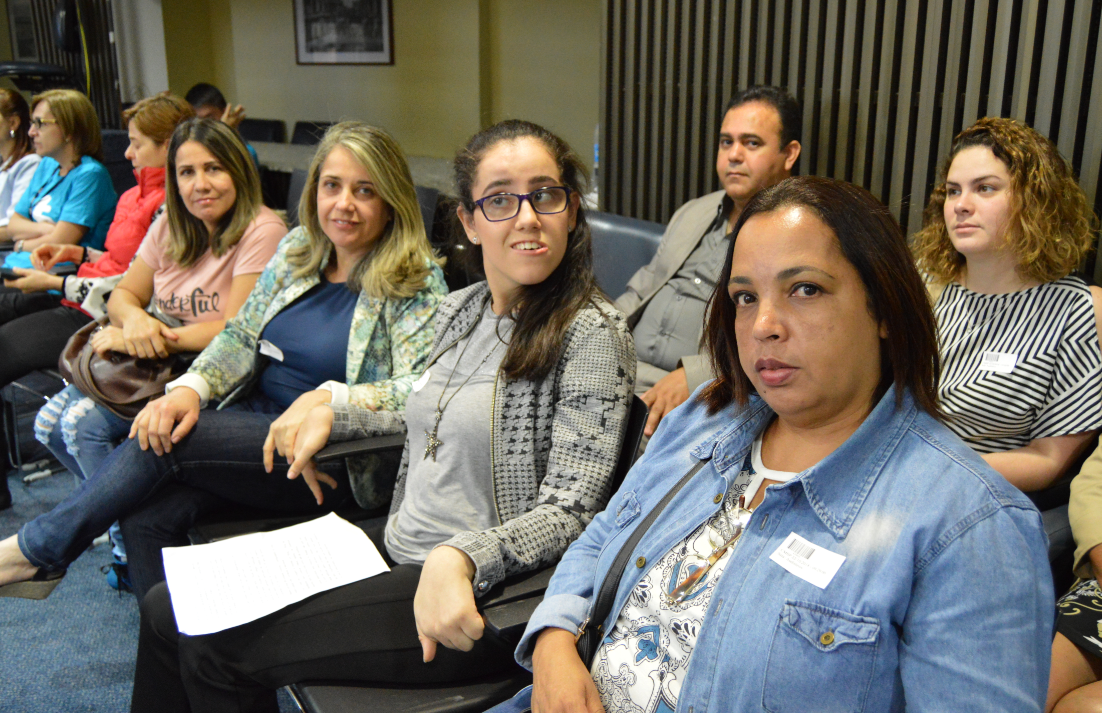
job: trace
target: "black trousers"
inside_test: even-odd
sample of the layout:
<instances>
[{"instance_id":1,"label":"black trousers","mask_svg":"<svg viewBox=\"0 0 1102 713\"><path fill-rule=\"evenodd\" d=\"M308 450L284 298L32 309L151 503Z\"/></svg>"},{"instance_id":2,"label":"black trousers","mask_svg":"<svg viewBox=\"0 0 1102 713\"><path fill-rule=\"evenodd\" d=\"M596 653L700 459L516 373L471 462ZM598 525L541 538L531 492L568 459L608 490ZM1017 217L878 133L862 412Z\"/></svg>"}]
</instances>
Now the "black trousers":
<instances>
[{"instance_id":1,"label":"black trousers","mask_svg":"<svg viewBox=\"0 0 1102 713\"><path fill-rule=\"evenodd\" d=\"M424 664L411 605L422 567L392 564L391 572L324 592L251 623L202 637L178 634L167 588L163 583L153 588L141 603L141 624L131 711L157 713L189 712L278 713L275 691L280 686L302 681L339 681L409 685L456 682L496 673L513 666L512 648L496 640L488 632L469 653L438 647L435 661ZM384 518L364 526L385 557L383 538Z\"/></svg>"},{"instance_id":2,"label":"black trousers","mask_svg":"<svg viewBox=\"0 0 1102 713\"><path fill-rule=\"evenodd\" d=\"M58 359L71 335L92 320L78 309L62 306L60 297L44 292L25 294L17 290L0 287L0 388L38 369L57 367ZM8 445L6 439L0 437L0 473L8 470ZM0 484L6 488L6 482Z\"/></svg>"},{"instance_id":3,"label":"black trousers","mask_svg":"<svg viewBox=\"0 0 1102 713\"><path fill-rule=\"evenodd\" d=\"M0 291L0 388L38 368L56 368L58 358L71 335L92 320L78 309L61 306L61 298L44 292L26 295L6 288Z\"/></svg>"}]
</instances>

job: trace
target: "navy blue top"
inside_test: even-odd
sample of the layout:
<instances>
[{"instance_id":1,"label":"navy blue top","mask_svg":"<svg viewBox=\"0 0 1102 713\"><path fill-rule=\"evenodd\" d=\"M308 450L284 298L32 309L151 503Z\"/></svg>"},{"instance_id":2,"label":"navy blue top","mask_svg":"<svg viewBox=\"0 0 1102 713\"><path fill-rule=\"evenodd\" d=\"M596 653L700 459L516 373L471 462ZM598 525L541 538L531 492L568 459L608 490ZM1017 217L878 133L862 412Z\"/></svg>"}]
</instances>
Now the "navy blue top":
<instances>
[{"instance_id":1,"label":"navy blue top","mask_svg":"<svg viewBox=\"0 0 1102 713\"><path fill-rule=\"evenodd\" d=\"M352 319L358 296L342 283L329 283L322 277L321 283L313 287L271 319L262 332L261 339L277 349L261 344L261 352L269 355L269 364L261 374L260 389L265 395L285 409L299 396L330 380L341 382L346 381L346 356Z\"/></svg>"}]
</instances>

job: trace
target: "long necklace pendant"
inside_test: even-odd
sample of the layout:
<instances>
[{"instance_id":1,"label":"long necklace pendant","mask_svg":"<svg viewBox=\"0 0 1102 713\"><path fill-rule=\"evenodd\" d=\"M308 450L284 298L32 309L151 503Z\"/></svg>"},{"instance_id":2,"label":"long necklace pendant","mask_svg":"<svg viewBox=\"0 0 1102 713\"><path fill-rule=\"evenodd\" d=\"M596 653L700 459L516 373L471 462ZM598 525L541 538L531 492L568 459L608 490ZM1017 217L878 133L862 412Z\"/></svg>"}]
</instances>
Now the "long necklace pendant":
<instances>
[{"instance_id":1,"label":"long necklace pendant","mask_svg":"<svg viewBox=\"0 0 1102 713\"><path fill-rule=\"evenodd\" d=\"M438 433L439 423L442 416L442 410L437 409L436 413L434 426L430 433L429 429L425 431L426 439L426 445L423 460L431 456L433 461L436 462L436 452L438 447L442 445L442 441L438 440Z\"/></svg>"}]
</instances>

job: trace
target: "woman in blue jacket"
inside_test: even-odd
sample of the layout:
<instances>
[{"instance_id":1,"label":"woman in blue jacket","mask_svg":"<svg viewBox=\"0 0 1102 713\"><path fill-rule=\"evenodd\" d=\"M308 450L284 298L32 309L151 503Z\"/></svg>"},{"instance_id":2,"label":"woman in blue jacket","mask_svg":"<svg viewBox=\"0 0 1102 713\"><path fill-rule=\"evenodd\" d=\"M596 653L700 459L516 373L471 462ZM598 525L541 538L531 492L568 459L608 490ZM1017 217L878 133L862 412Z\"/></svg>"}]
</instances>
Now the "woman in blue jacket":
<instances>
[{"instance_id":1,"label":"woman in blue jacket","mask_svg":"<svg viewBox=\"0 0 1102 713\"><path fill-rule=\"evenodd\" d=\"M1044 700L1049 658L1052 594L1041 518L1030 502L938 421L938 369L935 321L900 229L886 209L862 189L834 180L800 176L760 193L740 215L706 323L705 338L718 378L665 420L609 505L567 551L517 650L517 660L534 669L533 711L750 711L1038 711ZM630 550L607 615L594 614L594 603L614 559L662 498L679 484L681 488ZM601 641L592 662L581 662L574 638L585 627L599 627Z\"/></svg>"}]
</instances>

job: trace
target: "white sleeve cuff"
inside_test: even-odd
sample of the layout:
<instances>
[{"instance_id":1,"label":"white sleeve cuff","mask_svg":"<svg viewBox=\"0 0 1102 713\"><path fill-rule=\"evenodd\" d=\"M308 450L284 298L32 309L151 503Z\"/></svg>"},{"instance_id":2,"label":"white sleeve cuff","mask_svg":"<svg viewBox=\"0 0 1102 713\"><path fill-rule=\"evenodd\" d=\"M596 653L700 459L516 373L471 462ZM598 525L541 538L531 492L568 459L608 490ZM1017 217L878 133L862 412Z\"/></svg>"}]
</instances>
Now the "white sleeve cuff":
<instances>
[{"instance_id":1,"label":"white sleeve cuff","mask_svg":"<svg viewBox=\"0 0 1102 713\"><path fill-rule=\"evenodd\" d=\"M205 408L209 402L210 396L210 388L207 382L201 375L189 372L166 384L165 393L170 393L173 389L181 386L185 386L190 388L197 392L200 398L200 408Z\"/></svg>"},{"instance_id":2,"label":"white sleeve cuff","mask_svg":"<svg viewBox=\"0 0 1102 713\"><path fill-rule=\"evenodd\" d=\"M344 383L330 380L317 387L317 390L323 390L328 391L332 394L331 405L347 405L350 400L350 391L348 385Z\"/></svg>"}]
</instances>

